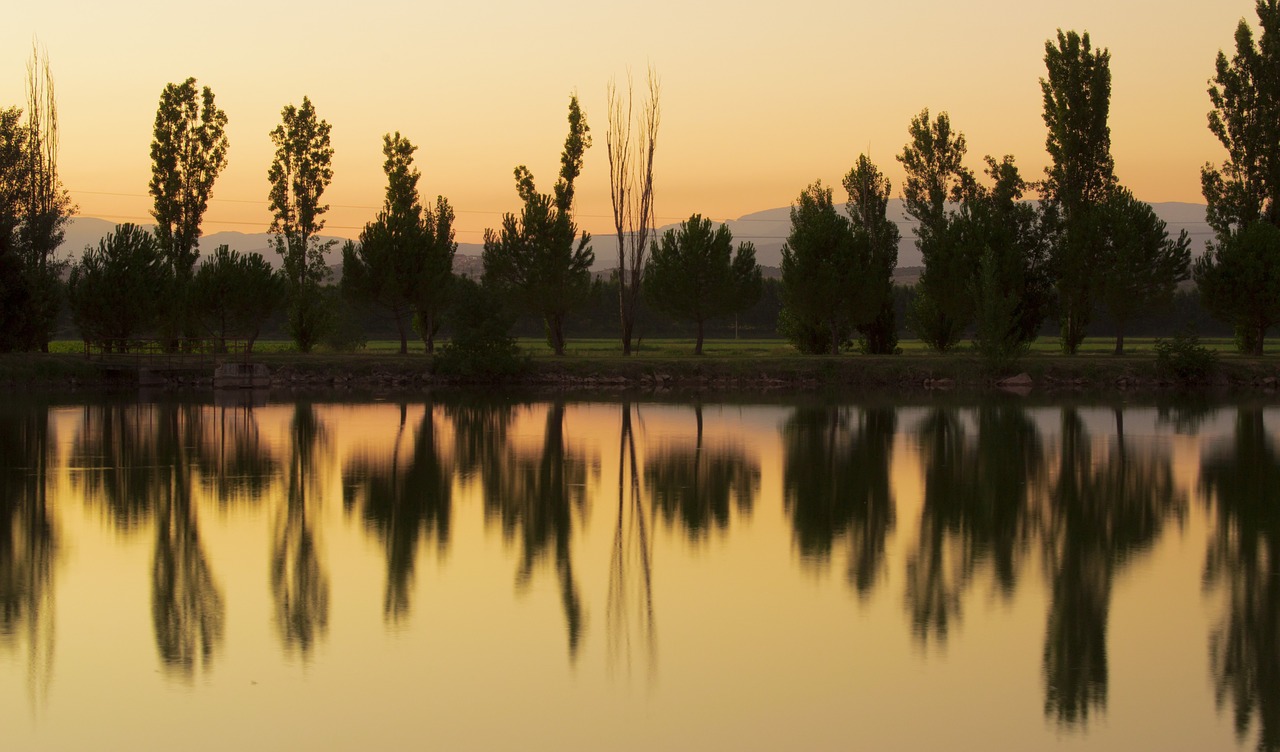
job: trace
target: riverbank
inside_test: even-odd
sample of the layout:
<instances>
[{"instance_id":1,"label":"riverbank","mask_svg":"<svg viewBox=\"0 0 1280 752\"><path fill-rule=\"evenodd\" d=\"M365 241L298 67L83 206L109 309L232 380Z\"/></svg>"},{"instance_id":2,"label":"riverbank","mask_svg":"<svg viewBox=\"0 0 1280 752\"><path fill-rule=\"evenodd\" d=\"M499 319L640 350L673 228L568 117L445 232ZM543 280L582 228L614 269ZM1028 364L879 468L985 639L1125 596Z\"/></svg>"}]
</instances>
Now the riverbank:
<instances>
[{"instance_id":1,"label":"riverbank","mask_svg":"<svg viewBox=\"0 0 1280 752\"><path fill-rule=\"evenodd\" d=\"M525 358L522 374L502 384L553 390L689 389L800 390L835 388L890 390L978 389L1037 390L1275 390L1280 384L1280 359L1221 355L1210 377L1190 384L1161 371L1154 355L1145 353L1121 356L1032 353L1001 372L991 372L979 358L967 353L952 354L910 353L893 356L803 356L799 355L672 357L634 356L533 356ZM253 362L265 365L270 374L273 389L419 389L463 383L435 373L433 359L423 354L397 355L382 353L301 353L271 352L253 355ZM138 367L125 364L103 365L78 354L0 354L0 388L12 390L125 390L138 387ZM160 389L212 389L212 366L151 369Z\"/></svg>"}]
</instances>

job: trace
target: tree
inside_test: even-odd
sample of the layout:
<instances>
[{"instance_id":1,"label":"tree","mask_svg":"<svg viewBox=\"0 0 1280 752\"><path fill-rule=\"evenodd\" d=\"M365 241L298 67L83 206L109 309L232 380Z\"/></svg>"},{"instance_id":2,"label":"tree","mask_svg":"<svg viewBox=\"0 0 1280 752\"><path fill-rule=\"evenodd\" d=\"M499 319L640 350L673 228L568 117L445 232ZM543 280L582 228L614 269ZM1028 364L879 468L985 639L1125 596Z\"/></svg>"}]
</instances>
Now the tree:
<instances>
[{"instance_id":1,"label":"tree","mask_svg":"<svg viewBox=\"0 0 1280 752\"><path fill-rule=\"evenodd\" d=\"M947 205L959 202L965 186L972 181L972 173L962 165L966 150L964 134L953 131L947 112L939 113L932 122L927 108L912 120L909 129L910 140L897 158L906 173L903 189L906 214L916 220L916 246L920 250L924 267L916 287L914 303L908 312L908 325L915 334L936 350L944 353L958 342L973 316L973 302L967 286L956 282L972 276L976 261L963 253L950 233L952 214Z\"/></svg>"},{"instance_id":2,"label":"tree","mask_svg":"<svg viewBox=\"0 0 1280 752\"><path fill-rule=\"evenodd\" d=\"M1045 42L1047 78L1040 79L1044 105L1043 118L1048 130L1046 144L1052 163L1046 170L1046 179L1042 185L1047 224L1051 229L1050 259L1060 308L1063 352L1074 354L1082 342L1095 300L1098 275L1109 273L1098 264L1102 240L1093 229L1096 225L1091 216L1115 188L1114 165L1110 152L1109 109L1111 82L1109 69L1110 53L1105 49L1093 50L1088 34L1058 31L1056 45L1053 39Z\"/></svg>"},{"instance_id":3,"label":"tree","mask_svg":"<svg viewBox=\"0 0 1280 752\"><path fill-rule=\"evenodd\" d=\"M997 369L1009 366L1036 337L1048 309L1051 296L1051 284L1046 272L1047 252L1036 208L1022 200L1027 186L1010 155L997 161L988 155L986 174L991 182L990 188L970 179L964 190L959 212L953 219L950 232L959 257L977 259L962 283L972 301L975 330L975 345L989 365Z\"/></svg>"},{"instance_id":4,"label":"tree","mask_svg":"<svg viewBox=\"0 0 1280 752\"><path fill-rule=\"evenodd\" d=\"M56 260L55 253L64 238L65 226L75 209L58 175L57 165L59 137L56 95L48 58L33 45L32 56L27 65L27 98L23 203L22 222L19 228L18 243L29 290L31 295L30 320L41 350L47 351L61 304L62 288L60 277L65 265Z\"/></svg>"},{"instance_id":5,"label":"tree","mask_svg":"<svg viewBox=\"0 0 1280 752\"><path fill-rule=\"evenodd\" d=\"M1117 187L1102 206L1100 216L1105 225L1100 235L1106 240L1102 250L1102 265L1105 269L1098 282L1098 297L1116 325L1117 333L1114 355L1123 355L1125 325L1136 317L1153 309L1170 305L1178 284L1189 278L1190 242L1185 229L1176 240L1169 238L1165 222L1159 219L1150 205L1136 199L1129 190Z\"/></svg>"},{"instance_id":6,"label":"tree","mask_svg":"<svg viewBox=\"0 0 1280 752\"><path fill-rule=\"evenodd\" d=\"M590 268L594 260L589 234L578 235L578 229L572 218L574 182L581 170L584 152L591 144L587 123L573 94L569 106L569 130L561 160L561 171L552 194L540 194L536 190L532 173L523 164L514 169L517 192L524 204L520 216L505 214L499 231L486 230L483 259L485 283L503 291L516 307L543 317L549 342L556 355L563 355L565 343L563 324L567 313L585 301L590 291Z\"/></svg>"},{"instance_id":7,"label":"tree","mask_svg":"<svg viewBox=\"0 0 1280 752\"><path fill-rule=\"evenodd\" d=\"M1280 321L1280 228L1265 221L1255 221L1209 247L1194 265L1194 277L1200 291L1202 303L1215 317L1232 323L1236 330L1240 350L1248 355L1262 356L1265 332Z\"/></svg>"},{"instance_id":8,"label":"tree","mask_svg":"<svg viewBox=\"0 0 1280 752\"><path fill-rule=\"evenodd\" d=\"M1208 205L1206 217L1216 236L1203 257L1196 262L1195 277L1207 308L1237 327L1237 339L1243 351L1260 355L1266 327L1275 322L1274 281L1280 277L1280 255L1276 254L1272 233L1255 225L1280 226L1280 79L1273 73L1280 64L1280 0L1258 0L1256 8L1262 35L1256 40L1248 23L1241 18L1235 34L1236 52L1230 59L1220 50L1208 92L1213 108L1208 115L1208 127L1229 153L1221 168L1206 163L1201 171L1202 191Z\"/></svg>"},{"instance_id":9,"label":"tree","mask_svg":"<svg viewBox=\"0 0 1280 752\"><path fill-rule=\"evenodd\" d=\"M435 353L435 339L446 311L453 302L455 279L452 272L453 261L457 248L453 226L455 215L451 206L443 196L437 196L435 210L425 209L423 214L426 237L429 241L425 248L424 262L420 270L415 294L413 324L423 341L427 353Z\"/></svg>"},{"instance_id":10,"label":"tree","mask_svg":"<svg viewBox=\"0 0 1280 752\"><path fill-rule=\"evenodd\" d=\"M801 352L819 354L836 354L849 338L855 325L848 303L850 292L855 286L856 251L849 220L835 211L830 188L823 187L820 181L805 189L791 208L791 229L782 249L783 312L780 317L780 328Z\"/></svg>"},{"instance_id":11,"label":"tree","mask_svg":"<svg viewBox=\"0 0 1280 752\"><path fill-rule=\"evenodd\" d=\"M0 352L31 349L38 340L31 314L32 294L30 282L24 273L24 266L18 243L18 234L24 214L23 196L26 184L25 177L26 130L21 123L22 113L18 107L0 109Z\"/></svg>"},{"instance_id":12,"label":"tree","mask_svg":"<svg viewBox=\"0 0 1280 752\"><path fill-rule=\"evenodd\" d=\"M243 255L222 244L197 269L192 278L189 298L193 321L219 340L220 349L225 351L225 339L232 337L247 338L247 351L251 351L263 324L275 311L284 292L284 280L259 253Z\"/></svg>"},{"instance_id":13,"label":"tree","mask_svg":"<svg viewBox=\"0 0 1280 752\"><path fill-rule=\"evenodd\" d=\"M170 271L152 234L133 224L121 224L100 241L97 249L87 248L80 262L72 267L68 283L68 293L74 321L85 341L100 344L106 350L127 350L130 338L154 325L171 280Z\"/></svg>"},{"instance_id":14,"label":"tree","mask_svg":"<svg viewBox=\"0 0 1280 752\"><path fill-rule=\"evenodd\" d=\"M282 122L269 134L276 149L268 174L270 185L269 204L274 216L269 231L276 236L273 242L283 261L283 267L290 300L289 326L293 339L303 352L308 352L321 336L327 320L325 303L320 288L329 275L324 255L335 241L319 242L316 236L325 224L321 217L329 208L319 201L333 178L329 123L318 118L310 99L304 96L302 106L286 105L282 110Z\"/></svg>"},{"instance_id":15,"label":"tree","mask_svg":"<svg viewBox=\"0 0 1280 752\"><path fill-rule=\"evenodd\" d=\"M162 251L173 266L180 281L190 279L199 256L198 241L201 235L201 224L215 180L226 165L229 142L225 132L227 117L225 112L215 106L213 93L207 85L198 91L195 78L189 78L181 84L168 83L162 91L157 109L151 146L152 174L149 189L154 201L152 215L156 221L156 234Z\"/></svg>"},{"instance_id":16,"label":"tree","mask_svg":"<svg viewBox=\"0 0 1280 752\"><path fill-rule=\"evenodd\" d=\"M754 246L750 243L740 244L735 255L732 246L732 232L723 224L713 228L712 221L695 214L676 229L669 229L652 247L652 257L645 271L644 286L646 295L655 307L675 317L695 321L697 334L694 354L701 355L704 339L704 325L707 319L741 311L753 305L759 297L762 284L761 270L755 260Z\"/></svg>"},{"instance_id":17,"label":"tree","mask_svg":"<svg viewBox=\"0 0 1280 752\"><path fill-rule=\"evenodd\" d=\"M622 334L623 355L630 355L637 308L644 278L648 235L655 222L653 203L653 168L657 134L660 122L660 85L655 71L650 67L648 79L648 97L641 105L635 121L637 128L634 140L632 133L632 88L629 76L625 104L612 80L608 88L608 115L607 148L610 170L610 194L618 245L619 306Z\"/></svg>"},{"instance_id":18,"label":"tree","mask_svg":"<svg viewBox=\"0 0 1280 752\"><path fill-rule=\"evenodd\" d=\"M891 183L865 155L861 155L843 181L848 197L847 209L858 255L859 284L852 302L854 309L852 315L861 334L863 351L872 354L893 354L897 345L897 328L895 318L892 275L897 263L897 254L900 235L895 223L887 219L887 207L891 191Z\"/></svg>"},{"instance_id":19,"label":"tree","mask_svg":"<svg viewBox=\"0 0 1280 752\"><path fill-rule=\"evenodd\" d=\"M413 165L412 154L417 148L398 133L384 135L384 168L388 181L383 209L374 221L365 225L358 245L349 242L344 246L342 288L349 296L381 306L393 317L400 337L400 354L407 354L407 331L416 307L433 319L447 288L456 244L452 243L452 210L441 196L435 213L423 211L417 188L420 173ZM439 217L444 217L448 236L444 244L437 243L436 231ZM435 321L425 328L423 341L432 349Z\"/></svg>"}]
</instances>

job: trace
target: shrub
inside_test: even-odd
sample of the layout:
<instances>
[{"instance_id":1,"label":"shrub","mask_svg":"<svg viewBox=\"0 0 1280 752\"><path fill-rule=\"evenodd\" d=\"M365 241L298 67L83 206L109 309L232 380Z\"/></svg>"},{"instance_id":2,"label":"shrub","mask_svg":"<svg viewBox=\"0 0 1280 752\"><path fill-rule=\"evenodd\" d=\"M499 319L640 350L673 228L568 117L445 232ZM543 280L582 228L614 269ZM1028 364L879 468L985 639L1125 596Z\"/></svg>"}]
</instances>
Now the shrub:
<instances>
[{"instance_id":1,"label":"shrub","mask_svg":"<svg viewBox=\"0 0 1280 752\"><path fill-rule=\"evenodd\" d=\"M1172 377L1183 383L1203 382L1209 379L1217 369L1217 354L1200 344L1194 331L1188 329L1176 334L1171 340L1157 339L1154 345L1157 359L1157 370L1163 375Z\"/></svg>"}]
</instances>

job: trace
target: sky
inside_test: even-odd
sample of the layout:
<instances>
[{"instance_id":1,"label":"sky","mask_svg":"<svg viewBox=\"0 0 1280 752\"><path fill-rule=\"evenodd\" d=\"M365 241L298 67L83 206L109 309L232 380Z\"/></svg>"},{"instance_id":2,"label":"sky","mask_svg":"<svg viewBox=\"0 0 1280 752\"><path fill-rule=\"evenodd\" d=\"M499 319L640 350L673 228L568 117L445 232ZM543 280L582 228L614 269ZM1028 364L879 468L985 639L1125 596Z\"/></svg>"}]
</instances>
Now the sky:
<instances>
[{"instance_id":1,"label":"sky","mask_svg":"<svg viewBox=\"0 0 1280 752\"><path fill-rule=\"evenodd\" d=\"M1206 128L1207 85L1218 50L1230 51L1239 19L1255 24L1254 0L916 0L910 3L858 0L701 0L656 0L632 5L571 0L479 0L446 4L403 0L183 3L137 0L121 3L49 0L7 7L0 31L0 107L25 103L26 67L35 40L47 52L56 89L61 130L60 173L82 216L149 223L150 142L158 98L165 84L193 77L211 88L228 118L229 164L215 186L203 231L264 232L269 222L266 175L273 152L269 137L284 106L308 96L332 129L334 179L328 191L327 233L354 238L383 202L382 135L397 130L414 143L424 199L445 195L457 211L458 242L475 243L519 204L511 171L525 163L548 193L558 171L570 94L577 92L595 138L577 188L579 226L598 235L612 232L605 142L607 84L633 76L639 100L649 65L661 77L661 119L655 168L657 223L678 222L696 212L719 220L788 205L815 179L837 187L860 153L868 153L901 192L902 172L894 157L902 151L910 119L924 108L947 112L969 143L969 167L979 170L983 155L1014 155L1027 178L1039 178L1047 161L1040 87L1045 42L1060 29L1086 32L1112 55L1112 144L1118 178L1144 200L1200 202L1199 169L1206 161L1221 162L1225 153Z\"/></svg>"}]
</instances>

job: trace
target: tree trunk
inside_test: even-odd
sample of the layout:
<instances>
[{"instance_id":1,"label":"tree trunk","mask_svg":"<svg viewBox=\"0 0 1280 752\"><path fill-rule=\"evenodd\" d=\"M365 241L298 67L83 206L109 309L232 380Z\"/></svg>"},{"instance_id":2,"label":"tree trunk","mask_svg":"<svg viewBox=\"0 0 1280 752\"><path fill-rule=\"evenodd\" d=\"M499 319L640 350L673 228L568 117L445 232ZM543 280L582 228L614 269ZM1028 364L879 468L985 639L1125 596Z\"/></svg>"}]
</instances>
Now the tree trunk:
<instances>
[{"instance_id":1,"label":"tree trunk","mask_svg":"<svg viewBox=\"0 0 1280 752\"><path fill-rule=\"evenodd\" d=\"M1118 356L1122 356L1124 351L1124 323L1121 321L1117 321L1117 333L1115 347L1113 355Z\"/></svg>"},{"instance_id":2,"label":"tree trunk","mask_svg":"<svg viewBox=\"0 0 1280 752\"><path fill-rule=\"evenodd\" d=\"M403 311L398 308L394 310L394 315L396 324L400 339L400 346L399 355L408 355L407 338L406 328L404 320L405 316Z\"/></svg>"},{"instance_id":3,"label":"tree trunk","mask_svg":"<svg viewBox=\"0 0 1280 752\"><path fill-rule=\"evenodd\" d=\"M697 319L697 336L695 348L695 355L702 355L704 337L704 323L702 319Z\"/></svg>"},{"instance_id":4,"label":"tree trunk","mask_svg":"<svg viewBox=\"0 0 1280 752\"><path fill-rule=\"evenodd\" d=\"M551 346L555 356L564 356L564 340L562 328L562 316L554 314L547 315L545 319Z\"/></svg>"},{"instance_id":5,"label":"tree trunk","mask_svg":"<svg viewBox=\"0 0 1280 752\"><path fill-rule=\"evenodd\" d=\"M1267 328L1266 324L1261 323L1257 325L1255 339L1253 345L1254 352L1252 354L1256 356L1263 356L1264 341Z\"/></svg>"}]
</instances>

